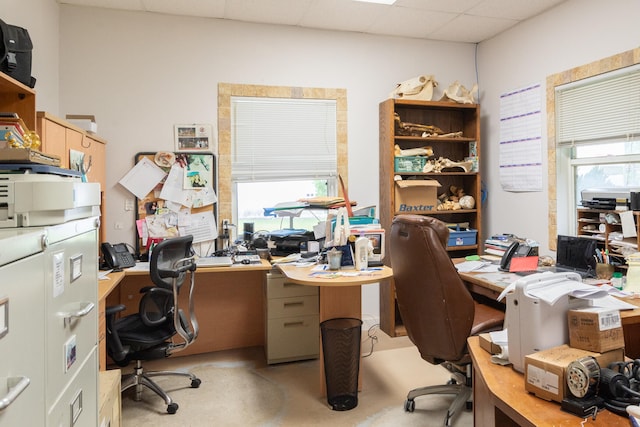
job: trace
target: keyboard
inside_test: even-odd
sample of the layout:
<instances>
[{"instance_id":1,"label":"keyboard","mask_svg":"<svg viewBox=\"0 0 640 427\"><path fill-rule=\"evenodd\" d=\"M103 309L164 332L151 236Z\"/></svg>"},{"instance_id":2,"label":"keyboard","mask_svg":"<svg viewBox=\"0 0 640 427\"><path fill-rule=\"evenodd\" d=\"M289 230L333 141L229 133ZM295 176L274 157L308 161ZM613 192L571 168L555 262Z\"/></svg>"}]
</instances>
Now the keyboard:
<instances>
[{"instance_id":1,"label":"keyboard","mask_svg":"<svg viewBox=\"0 0 640 427\"><path fill-rule=\"evenodd\" d=\"M227 267L233 265L233 261L231 257L227 256L216 256L212 257L201 257L196 260L196 265L200 267Z\"/></svg>"}]
</instances>

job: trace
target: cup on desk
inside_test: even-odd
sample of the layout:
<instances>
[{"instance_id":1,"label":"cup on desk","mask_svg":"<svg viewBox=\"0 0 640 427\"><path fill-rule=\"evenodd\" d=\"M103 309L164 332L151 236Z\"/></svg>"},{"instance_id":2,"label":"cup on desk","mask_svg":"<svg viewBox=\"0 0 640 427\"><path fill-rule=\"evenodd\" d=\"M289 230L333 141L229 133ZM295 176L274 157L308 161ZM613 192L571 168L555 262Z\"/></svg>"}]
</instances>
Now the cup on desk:
<instances>
[{"instance_id":1,"label":"cup on desk","mask_svg":"<svg viewBox=\"0 0 640 427\"><path fill-rule=\"evenodd\" d=\"M330 271L331 270L339 270L341 266L342 255L342 251L332 248L331 250L327 251L327 257Z\"/></svg>"},{"instance_id":2,"label":"cup on desk","mask_svg":"<svg viewBox=\"0 0 640 427\"><path fill-rule=\"evenodd\" d=\"M612 264L598 263L596 265L596 277L599 279L609 280L612 278L614 271L614 267Z\"/></svg>"}]
</instances>

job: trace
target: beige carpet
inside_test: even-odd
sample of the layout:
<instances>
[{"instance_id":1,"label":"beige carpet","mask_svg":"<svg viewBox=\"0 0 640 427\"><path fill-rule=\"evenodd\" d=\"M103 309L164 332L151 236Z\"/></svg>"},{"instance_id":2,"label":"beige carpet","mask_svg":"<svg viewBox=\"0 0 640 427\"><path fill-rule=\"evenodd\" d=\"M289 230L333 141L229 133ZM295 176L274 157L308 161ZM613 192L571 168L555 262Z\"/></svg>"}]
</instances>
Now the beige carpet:
<instances>
[{"instance_id":1,"label":"beige carpet","mask_svg":"<svg viewBox=\"0 0 640 427\"><path fill-rule=\"evenodd\" d=\"M154 369L175 369L191 371L203 380L199 389L189 388L188 380L176 377L161 377L158 382L181 407L175 415L169 415L162 400L149 391L143 392L143 402L135 402L127 391L123 396L123 423L124 427L143 426L266 426L332 426L382 427L387 426L442 426L447 408L452 398L448 396L429 396L416 398L416 410L412 414L404 411L405 395L410 389L430 384L442 384L450 378L443 368L433 366L421 359L416 349L406 337L390 338L378 330L379 340L370 356L362 358L361 367L364 389L358 394L358 407L348 411L332 411L319 392L320 380L317 360L266 366L262 347L213 353L205 355L178 357L144 365ZM473 426L472 412L464 412L453 422L456 427ZM361 347L364 354L370 353L371 340L365 339Z\"/></svg>"}]
</instances>

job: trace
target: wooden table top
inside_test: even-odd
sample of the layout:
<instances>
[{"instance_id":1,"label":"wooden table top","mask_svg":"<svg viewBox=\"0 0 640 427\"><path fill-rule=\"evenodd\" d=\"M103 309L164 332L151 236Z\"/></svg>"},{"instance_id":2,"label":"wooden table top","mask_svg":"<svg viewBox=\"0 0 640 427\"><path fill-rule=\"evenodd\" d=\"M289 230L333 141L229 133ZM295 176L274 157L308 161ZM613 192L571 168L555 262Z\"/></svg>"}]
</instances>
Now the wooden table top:
<instances>
[{"instance_id":1,"label":"wooden table top","mask_svg":"<svg viewBox=\"0 0 640 427\"><path fill-rule=\"evenodd\" d=\"M493 364L490 359L490 354L480 347L479 338L475 336L468 339L468 345L476 375L481 375L492 396L495 406L520 425L529 426L552 426L559 427L564 426L571 427L580 426L582 419L561 410L559 403L547 401L525 391L524 376L512 369L511 365L505 366ZM617 415L605 410L598 413L595 423L590 416L584 426L602 426L613 427L630 425L628 418Z\"/></svg>"},{"instance_id":2,"label":"wooden table top","mask_svg":"<svg viewBox=\"0 0 640 427\"><path fill-rule=\"evenodd\" d=\"M358 272L354 269L345 268L337 271L335 275L331 274L313 274L313 269L316 265L301 267L289 264L276 264L283 274L294 283L313 286L355 286L378 282L385 279L391 278L393 274L392 269L387 266L377 267L371 269L367 271ZM350 273L358 273L356 276ZM322 272L326 273L332 272Z\"/></svg>"}]
</instances>

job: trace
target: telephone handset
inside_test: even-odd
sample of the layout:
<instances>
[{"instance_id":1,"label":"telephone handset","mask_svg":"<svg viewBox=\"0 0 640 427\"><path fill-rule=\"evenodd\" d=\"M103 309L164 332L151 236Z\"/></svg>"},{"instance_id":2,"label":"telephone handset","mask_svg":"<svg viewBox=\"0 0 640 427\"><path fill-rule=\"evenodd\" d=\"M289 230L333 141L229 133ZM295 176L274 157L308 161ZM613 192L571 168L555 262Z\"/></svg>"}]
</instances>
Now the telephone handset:
<instances>
[{"instance_id":1,"label":"telephone handset","mask_svg":"<svg viewBox=\"0 0 640 427\"><path fill-rule=\"evenodd\" d=\"M111 269L126 268L135 266L135 260L133 256L129 251L125 243L119 243L114 245L104 242L101 245L103 255L106 266Z\"/></svg>"},{"instance_id":2,"label":"telephone handset","mask_svg":"<svg viewBox=\"0 0 640 427\"><path fill-rule=\"evenodd\" d=\"M502 257L499 269L503 271L509 271L511 259L515 257L522 257L529 256L534 254L534 249L525 243L514 241L507 249Z\"/></svg>"}]
</instances>

